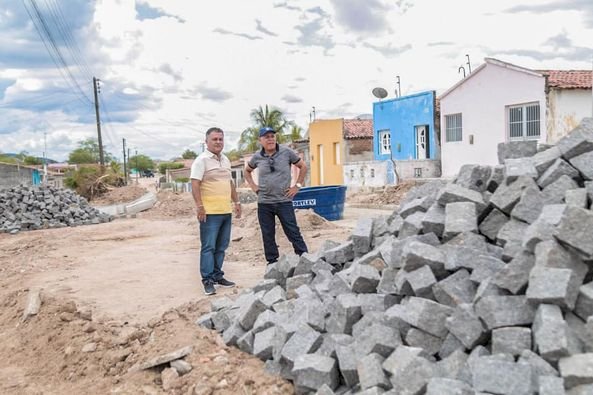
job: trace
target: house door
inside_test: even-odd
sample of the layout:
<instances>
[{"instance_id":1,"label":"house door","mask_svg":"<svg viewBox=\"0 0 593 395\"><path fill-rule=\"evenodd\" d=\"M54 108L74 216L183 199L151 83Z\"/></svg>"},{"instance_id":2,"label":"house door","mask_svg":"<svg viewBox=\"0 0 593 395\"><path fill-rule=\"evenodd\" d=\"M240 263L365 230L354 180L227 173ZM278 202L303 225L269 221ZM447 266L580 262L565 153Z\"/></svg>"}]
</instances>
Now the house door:
<instances>
[{"instance_id":1,"label":"house door","mask_svg":"<svg viewBox=\"0 0 593 395\"><path fill-rule=\"evenodd\" d=\"M419 125L415 126L416 136L416 159L421 160L429 158L428 145L428 125Z\"/></svg>"},{"instance_id":2,"label":"house door","mask_svg":"<svg viewBox=\"0 0 593 395\"><path fill-rule=\"evenodd\" d=\"M324 152L323 145L321 144L319 145L318 146L318 159L319 165L318 170L319 172L318 177L319 181L319 185L324 185Z\"/></svg>"}]
</instances>

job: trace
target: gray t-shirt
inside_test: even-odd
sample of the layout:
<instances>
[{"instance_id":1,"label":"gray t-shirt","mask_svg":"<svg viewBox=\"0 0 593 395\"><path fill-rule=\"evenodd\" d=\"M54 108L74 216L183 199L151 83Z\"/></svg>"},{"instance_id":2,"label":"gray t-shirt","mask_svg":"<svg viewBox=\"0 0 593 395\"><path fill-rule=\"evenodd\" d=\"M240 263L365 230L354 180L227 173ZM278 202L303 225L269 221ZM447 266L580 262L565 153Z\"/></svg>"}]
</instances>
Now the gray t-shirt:
<instances>
[{"instance_id":1,"label":"gray t-shirt","mask_svg":"<svg viewBox=\"0 0 593 395\"><path fill-rule=\"evenodd\" d=\"M259 187L258 198L258 203L269 203L290 202L292 199L285 196L285 192L291 185L291 165L298 163L301 159L295 151L286 147L277 144L276 151L272 156L268 156L263 149L255 153L248 163L251 168L258 169L258 183Z\"/></svg>"}]
</instances>

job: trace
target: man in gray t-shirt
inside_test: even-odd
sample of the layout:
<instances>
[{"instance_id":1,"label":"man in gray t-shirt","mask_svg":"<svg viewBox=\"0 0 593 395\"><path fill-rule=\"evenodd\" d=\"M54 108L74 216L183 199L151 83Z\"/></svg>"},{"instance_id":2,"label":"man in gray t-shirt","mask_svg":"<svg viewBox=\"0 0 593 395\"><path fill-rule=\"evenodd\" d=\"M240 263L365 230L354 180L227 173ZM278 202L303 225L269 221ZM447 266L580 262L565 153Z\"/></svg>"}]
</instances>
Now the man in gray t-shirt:
<instances>
[{"instance_id":1,"label":"man in gray t-shirt","mask_svg":"<svg viewBox=\"0 0 593 395\"><path fill-rule=\"evenodd\" d=\"M299 255L309 251L300 232L292 204L292 199L301 187L307 172L306 164L294 151L277 143L276 139L275 130L269 127L265 127L259 130L259 139L262 149L254 154L246 166L245 178L251 188L258 196L258 218L262 234L265 256L268 264L276 262L279 257L279 253L275 238L275 217L278 217L285 234L292 244L295 253ZM295 165L300 171L295 185L291 185L291 165ZM258 168L258 185L253 180L252 171Z\"/></svg>"}]
</instances>

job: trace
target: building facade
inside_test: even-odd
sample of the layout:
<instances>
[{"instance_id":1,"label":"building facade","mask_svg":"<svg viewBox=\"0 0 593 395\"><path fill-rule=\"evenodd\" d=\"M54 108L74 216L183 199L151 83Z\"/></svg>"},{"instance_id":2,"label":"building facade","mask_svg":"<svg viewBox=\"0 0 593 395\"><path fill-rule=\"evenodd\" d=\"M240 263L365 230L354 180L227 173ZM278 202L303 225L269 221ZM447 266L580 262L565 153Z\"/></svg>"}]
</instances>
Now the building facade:
<instances>
[{"instance_id":1,"label":"building facade","mask_svg":"<svg viewBox=\"0 0 593 395\"><path fill-rule=\"evenodd\" d=\"M590 116L592 107L591 90L591 72L550 70L544 71L536 71L491 58L486 58L484 63L468 76L454 85L439 97L441 110L441 125L442 169L443 177L452 178L457 174L462 165L469 164L494 165L498 164L497 147L499 143L510 141L529 140L552 144L571 130L586 116Z\"/></svg>"},{"instance_id":2,"label":"building facade","mask_svg":"<svg viewBox=\"0 0 593 395\"><path fill-rule=\"evenodd\" d=\"M374 143L373 148L374 158L380 165L375 169L375 173L386 173L385 184L391 184L397 183L398 179L419 178L431 178L440 176L440 129L436 96L434 91L426 91L419 93L388 100L373 103L373 115Z\"/></svg>"},{"instance_id":3,"label":"building facade","mask_svg":"<svg viewBox=\"0 0 593 395\"><path fill-rule=\"evenodd\" d=\"M345 166L350 166L355 162L372 160L372 148L373 144L372 127L372 119L332 119L330 120L316 120L310 124L308 132L309 140L310 177L312 186L329 185L343 185L345 178Z\"/></svg>"}]
</instances>

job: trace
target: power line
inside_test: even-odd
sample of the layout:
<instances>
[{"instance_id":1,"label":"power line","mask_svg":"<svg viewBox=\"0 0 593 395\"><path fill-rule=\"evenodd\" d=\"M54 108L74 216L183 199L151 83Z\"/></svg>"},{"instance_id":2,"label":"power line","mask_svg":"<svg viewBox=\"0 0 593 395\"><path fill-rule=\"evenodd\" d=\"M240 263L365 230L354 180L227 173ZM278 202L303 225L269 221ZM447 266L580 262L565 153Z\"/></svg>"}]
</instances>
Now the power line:
<instances>
[{"instance_id":1,"label":"power line","mask_svg":"<svg viewBox=\"0 0 593 395\"><path fill-rule=\"evenodd\" d=\"M74 90L78 90L79 93L88 103L93 104L89 97L84 92L74 77L51 32L47 23L39 9L36 0L29 0L34 11L35 17L33 15L26 4L26 0L23 0L23 4L37 31L44 45L50 56L58 68L64 79ZM47 41L49 41L49 47ZM67 75L64 74L64 70Z\"/></svg>"},{"instance_id":2,"label":"power line","mask_svg":"<svg viewBox=\"0 0 593 395\"><path fill-rule=\"evenodd\" d=\"M62 36L63 42L70 53L75 63L81 67L87 75L86 74L87 80L91 78L93 74L85 61L79 48L74 38L71 33L71 29L66 20L60 8L54 0L50 0L45 2L49 11L53 18L54 22Z\"/></svg>"},{"instance_id":3,"label":"power line","mask_svg":"<svg viewBox=\"0 0 593 395\"><path fill-rule=\"evenodd\" d=\"M70 91L62 90L58 91L54 91L48 94L35 96L30 99L26 99L24 98L17 100L6 102L0 104L0 108L6 107L17 106L21 104L25 104L30 105L39 104L45 101L58 94L76 94Z\"/></svg>"},{"instance_id":4,"label":"power line","mask_svg":"<svg viewBox=\"0 0 593 395\"><path fill-rule=\"evenodd\" d=\"M114 149L118 149L114 141L119 141L119 135L115 131L112 126L113 121L110 116L106 105L101 95L99 95L99 101L104 114L104 118L106 118L107 122L103 122L101 123L107 127L104 129L106 132L107 138L110 142Z\"/></svg>"}]
</instances>

